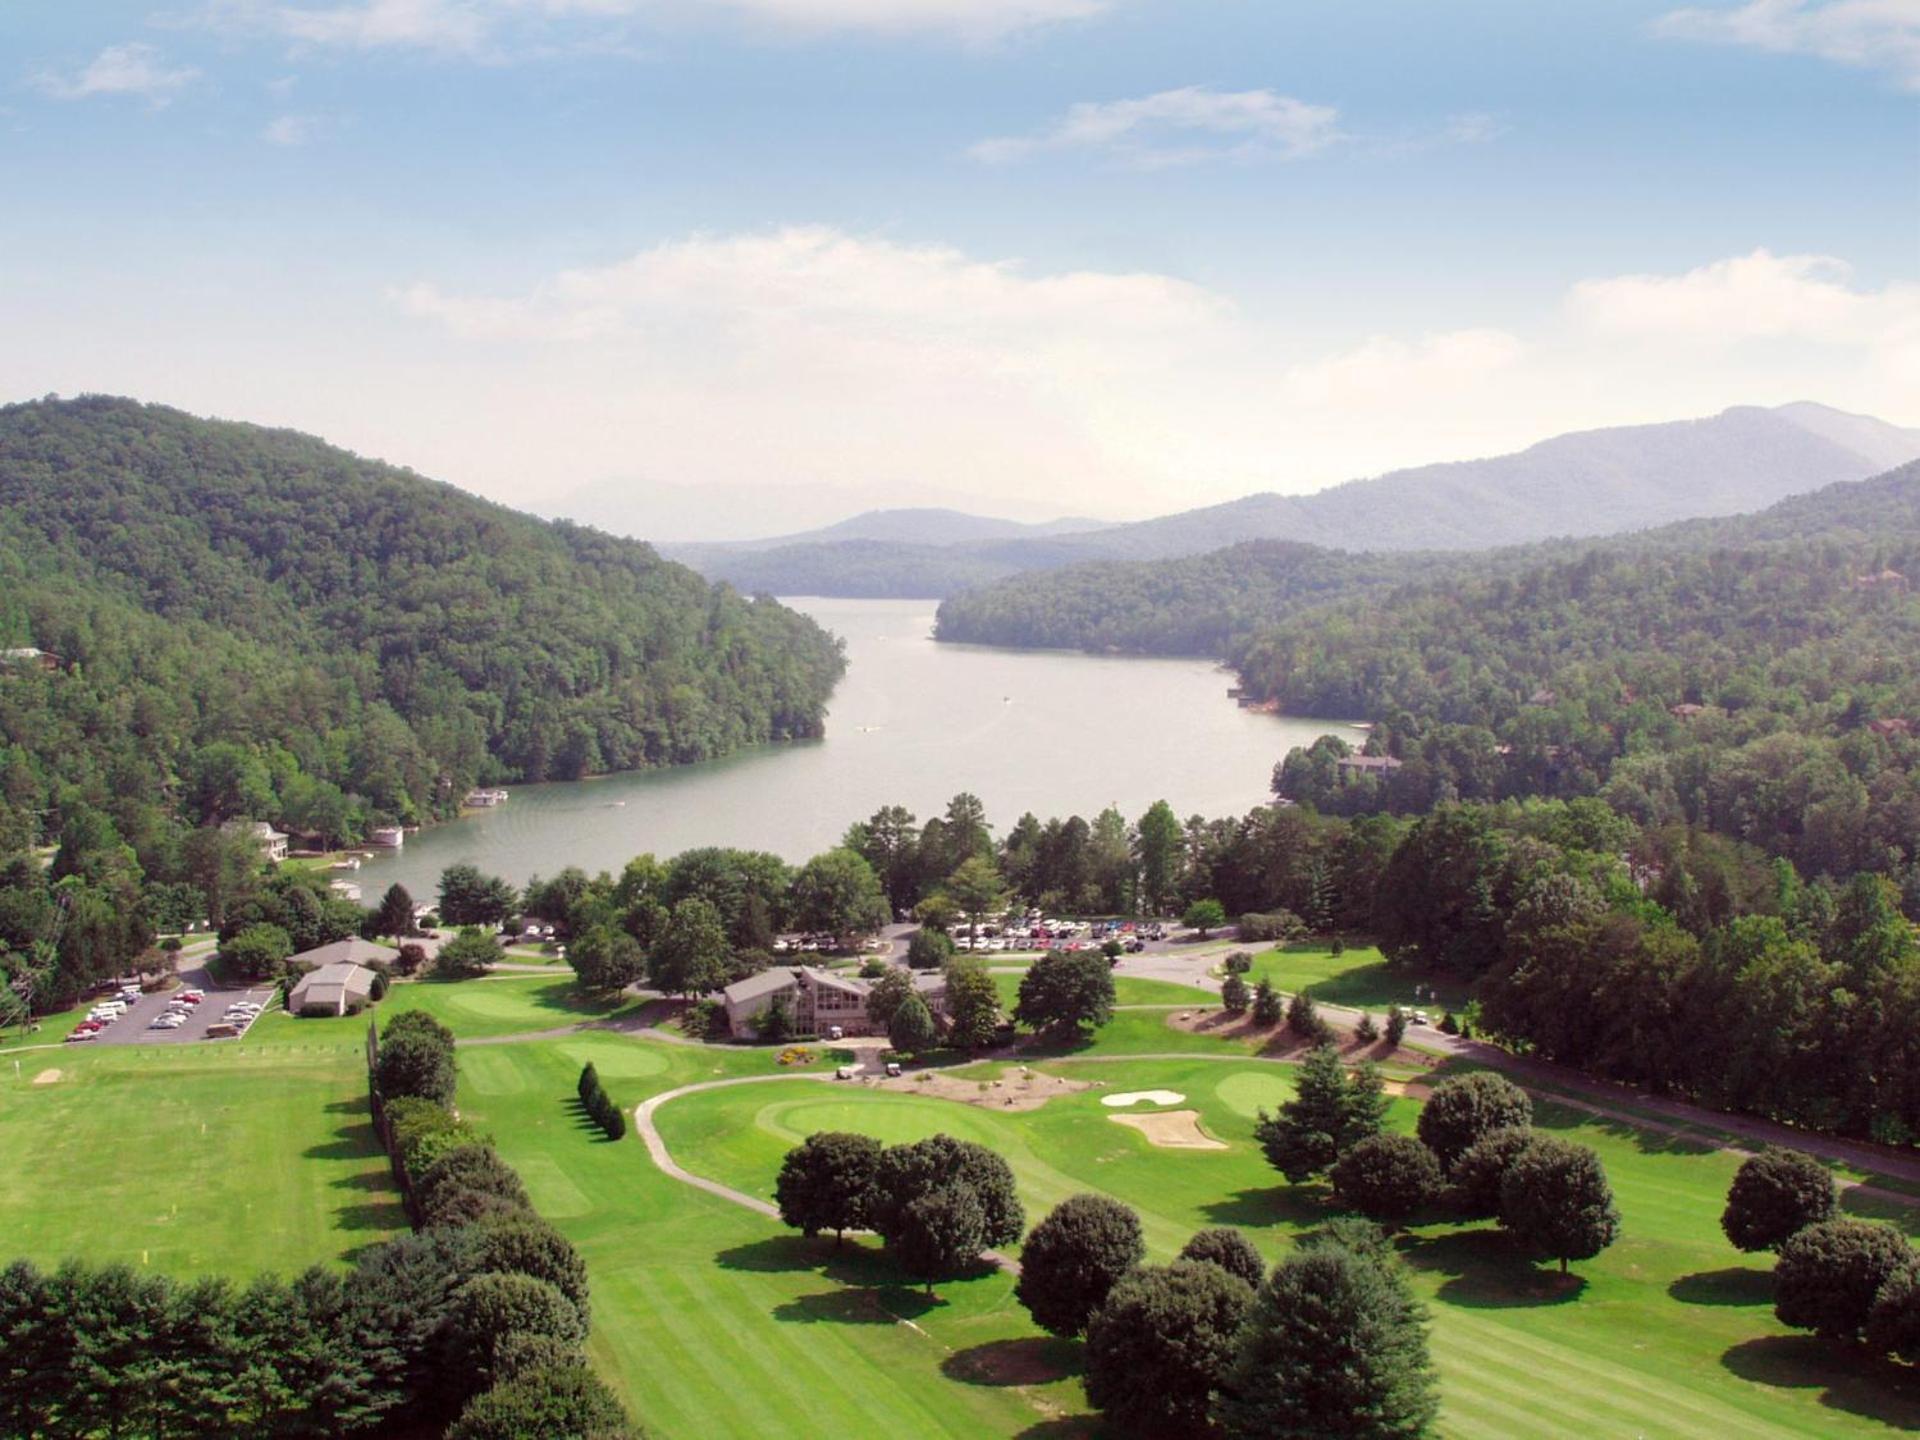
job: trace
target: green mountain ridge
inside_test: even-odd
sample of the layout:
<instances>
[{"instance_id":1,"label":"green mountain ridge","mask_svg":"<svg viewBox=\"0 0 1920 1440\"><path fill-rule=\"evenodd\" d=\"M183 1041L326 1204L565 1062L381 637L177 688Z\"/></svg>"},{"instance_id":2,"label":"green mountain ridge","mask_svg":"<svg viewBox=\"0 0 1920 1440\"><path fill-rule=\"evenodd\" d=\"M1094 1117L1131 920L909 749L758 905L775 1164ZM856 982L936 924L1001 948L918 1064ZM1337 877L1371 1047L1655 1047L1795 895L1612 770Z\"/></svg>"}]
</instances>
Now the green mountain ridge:
<instances>
[{"instance_id":1,"label":"green mountain ridge","mask_svg":"<svg viewBox=\"0 0 1920 1440\"><path fill-rule=\"evenodd\" d=\"M10 664L0 681L0 820L12 849L55 830L62 811L83 803L116 813L125 834L172 820L206 824L242 815L345 840L374 820L415 821L449 813L475 782L557 778L702 760L753 744L820 734L827 697L845 667L837 641L801 615L712 585L641 544L572 525L542 521L292 432L210 420L122 399L87 398L0 408L0 648L36 647L58 657L50 671Z\"/></svg>"}]
</instances>

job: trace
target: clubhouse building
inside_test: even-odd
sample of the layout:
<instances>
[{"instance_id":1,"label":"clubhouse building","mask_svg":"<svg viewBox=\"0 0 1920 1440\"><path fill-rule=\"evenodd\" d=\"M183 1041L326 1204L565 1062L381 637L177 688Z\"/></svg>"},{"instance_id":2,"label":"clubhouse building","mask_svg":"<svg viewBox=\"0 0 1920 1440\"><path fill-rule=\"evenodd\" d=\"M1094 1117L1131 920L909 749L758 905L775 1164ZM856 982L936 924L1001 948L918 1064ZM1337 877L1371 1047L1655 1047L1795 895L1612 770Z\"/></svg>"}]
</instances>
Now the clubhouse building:
<instances>
[{"instance_id":1,"label":"clubhouse building","mask_svg":"<svg viewBox=\"0 0 1920 1440\"><path fill-rule=\"evenodd\" d=\"M736 1040L757 1038L759 1016L778 999L783 999L794 1020L794 1033L801 1035L824 1035L837 1025L846 1036L876 1033L867 1018L866 1003L873 986L867 980L810 966L775 967L731 984L722 991L730 1033ZM914 975L915 988L937 1021L945 1018L946 978L936 971Z\"/></svg>"}]
</instances>

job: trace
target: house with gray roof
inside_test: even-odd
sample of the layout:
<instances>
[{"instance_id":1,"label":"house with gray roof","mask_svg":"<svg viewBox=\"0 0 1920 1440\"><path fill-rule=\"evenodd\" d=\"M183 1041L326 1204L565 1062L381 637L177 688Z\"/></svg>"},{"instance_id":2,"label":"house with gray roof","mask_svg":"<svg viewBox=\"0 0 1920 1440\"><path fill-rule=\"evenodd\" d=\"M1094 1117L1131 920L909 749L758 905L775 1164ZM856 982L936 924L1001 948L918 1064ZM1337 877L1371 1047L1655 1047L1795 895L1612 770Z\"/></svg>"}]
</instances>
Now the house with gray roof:
<instances>
[{"instance_id":1,"label":"house with gray roof","mask_svg":"<svg viewBox=\"0 0 1920 1440\"><path fill-rule=\"evenodd\" d=\"M399 960L399 951L391 947L355 937L351 937L293 955L288 962L289 966L304 970L314 970L334 963L347 963L365 966L376 964L391 965Z\"/></svg>"},{"instance_id":2,"label":"house with gray roof","mask_svg":"<svg viewBox=\"0 0 1920 1440\"><path fill-rule=\"evenodd\" d=\"M296 1016L338 1016L358 1012L371 1002L376 978L374 971L362 965L342 961L322 965L306 974L293 988L288 997L286 1010Z\"/></svg>"}]
</instances>

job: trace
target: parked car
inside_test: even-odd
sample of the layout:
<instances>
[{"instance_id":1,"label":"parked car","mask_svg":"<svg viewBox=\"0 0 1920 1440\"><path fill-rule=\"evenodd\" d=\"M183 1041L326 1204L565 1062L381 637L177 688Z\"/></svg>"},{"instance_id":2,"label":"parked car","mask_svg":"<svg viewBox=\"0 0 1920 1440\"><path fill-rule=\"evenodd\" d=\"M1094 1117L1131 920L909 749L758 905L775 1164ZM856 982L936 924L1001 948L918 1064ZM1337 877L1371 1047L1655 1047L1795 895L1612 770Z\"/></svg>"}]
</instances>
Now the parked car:
<instances>
[{"instance_id":1,"label":"parked car","mask_svg":"<svg viewBox=\"0 0 1920 1440\"><path fill-rule=\"evenodd\" d=\"M855 1074L854 1066L842 1066L837 1069L835 1078L838 1080L850 1080L854 1078Z\"/></svg>"},{"instance_id":2,"label":"parked car","mask_svg":"<svg viewBox=\"0 0 1920 1440\"><path fill-rule=\"evenodd\" d=\"M899 1077L902 1073L902 1066L897 1062L888 1062L885 1067L885 1073L890 1077Z\"/></svg>"}]
</instances>

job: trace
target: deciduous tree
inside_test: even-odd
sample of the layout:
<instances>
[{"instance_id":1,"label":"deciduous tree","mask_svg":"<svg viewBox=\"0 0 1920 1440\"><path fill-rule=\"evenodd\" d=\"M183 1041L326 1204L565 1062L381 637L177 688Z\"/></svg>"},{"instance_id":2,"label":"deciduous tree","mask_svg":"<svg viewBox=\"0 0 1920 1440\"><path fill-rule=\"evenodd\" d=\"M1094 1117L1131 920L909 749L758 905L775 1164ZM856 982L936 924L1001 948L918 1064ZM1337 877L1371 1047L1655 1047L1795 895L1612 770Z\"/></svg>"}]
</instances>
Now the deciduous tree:
<instances>
[{"instance_id":1,"label":"deciduous tree","mask_svg":"<svg viewBox=\"0 0 1920 1440\"><path fill-rule=\"evenodd\" d=\"M1067 1198L1035 1226L1022 1248L1021 1275L1014 1292L1039 1327L1058 1336L1079 1335L1120 1278L1145 1258L1145 1245L1138 1215L1130 1208L1104 1195L1082 1194Z\"/></svg>"}]
</instances>

